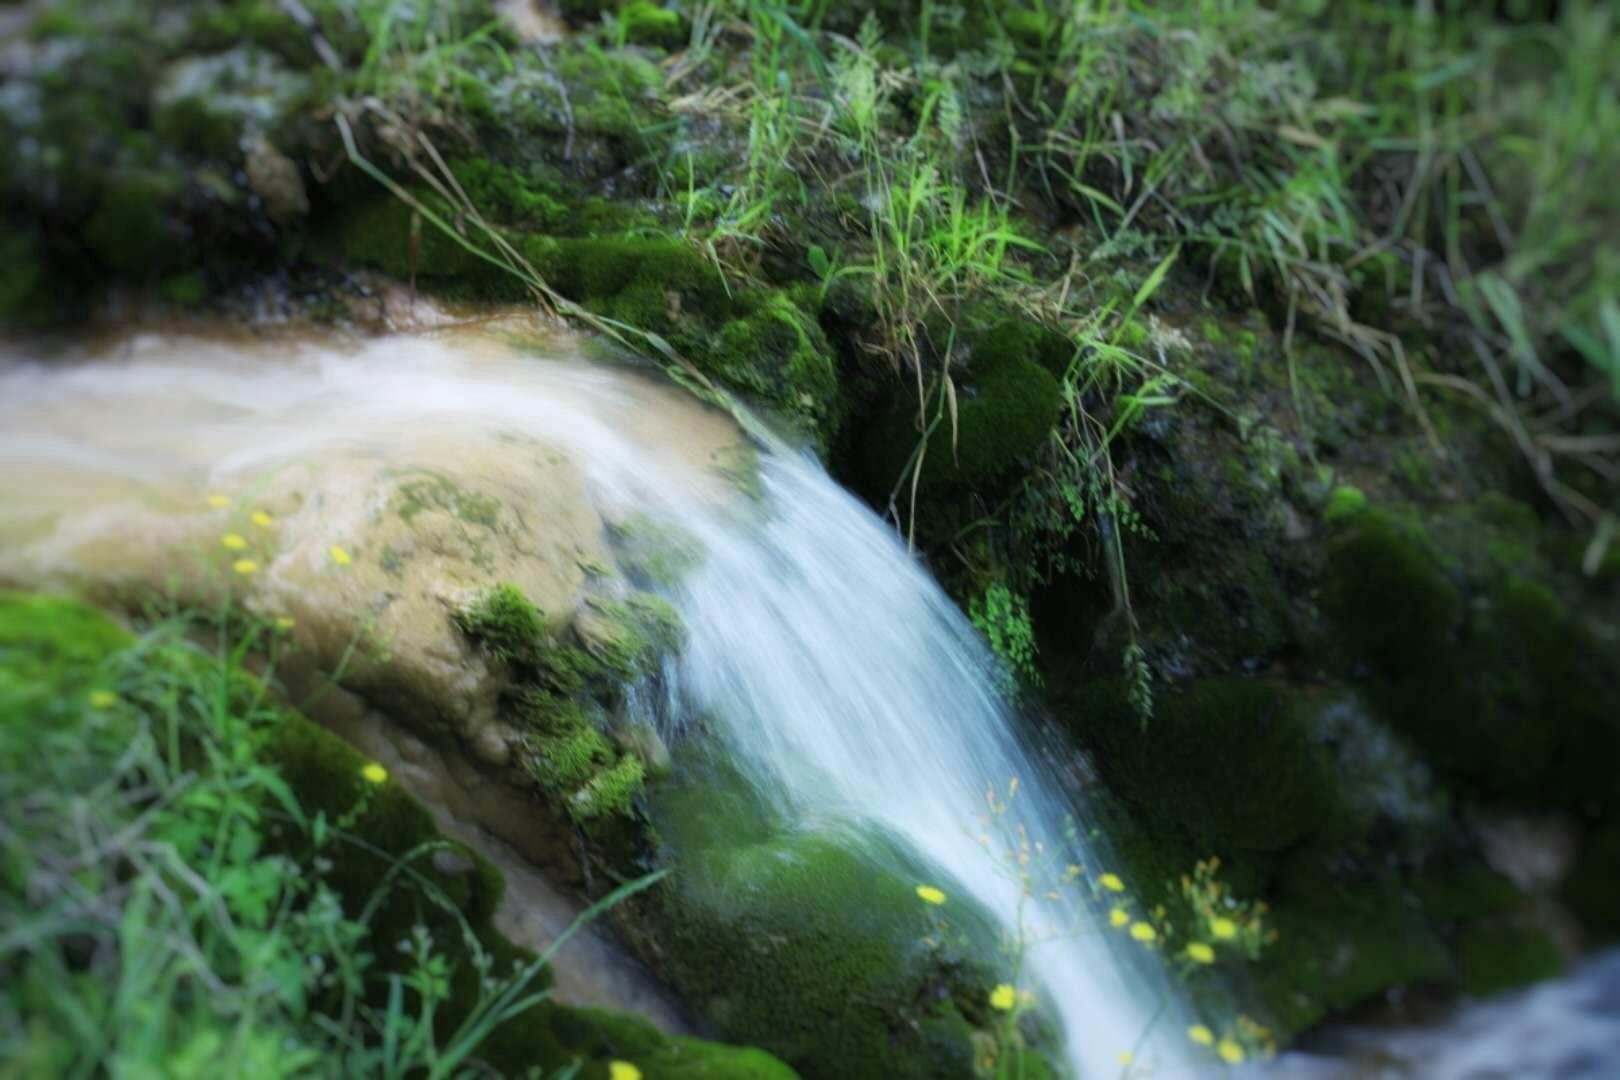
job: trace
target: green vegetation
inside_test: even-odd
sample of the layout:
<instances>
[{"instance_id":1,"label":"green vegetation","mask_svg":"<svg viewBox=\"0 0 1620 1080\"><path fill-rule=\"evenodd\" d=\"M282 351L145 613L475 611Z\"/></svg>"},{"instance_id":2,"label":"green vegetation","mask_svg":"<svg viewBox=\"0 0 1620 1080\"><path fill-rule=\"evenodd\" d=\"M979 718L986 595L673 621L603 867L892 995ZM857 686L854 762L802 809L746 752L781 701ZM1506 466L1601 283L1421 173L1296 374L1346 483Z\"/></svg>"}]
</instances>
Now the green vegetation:
<instances>
[{"instance_id":1,"label":"green vegetation","mask_svg":"<svg viewBox=\"0 0 1620 1080\"><path fill-rule=\"evenodd\" d=\"M538 301L648 357L697 393L760 406L892 520L966 608L996 654L1096 758L1123 853L1152 901L1176 902L1175 875L1218 854L1239 888L1272 903L1280 938L1256 991L1287 1033L1396 985L1428 983L1489 991L1552 971L1554 957L1503 880L1450 879L1473 803L1558 811L1581 823L1582 859L1561 894L1594 934L1618 935L1616 584L1620 571L1620 211L1620 18L1597 0L1538 5L990 0L837 4L825 0L563 1L564 37L525 42L488 1L304 0L309 18L264 0L62 0L37 6L1 102L0 327L70 326L111 296L227 313L254 310L265 281L323 313L369 291L362 268L456 301ZM979 984L835 927L828 912L761 903L747 937L724 932L736 905L679 877L656 895L684 936L679 981L716 1023L826 1072L960 1066L961 1039L993 1029ZM504 710L523 730L517 765L594 842L640 829L655 754L628 750L611 723L626 679L648 673L680 638L672 615L648 594L601 592L577 627L561 634L518 590L502 585L455 614L456 626L514 679ZM701 851L716 881L804 890L811 874L851 905L864 874L813 836L760 836L732 851L670 836L672 850ZM627 523L611 536L638 587L669 587L702 558L689 541ZM1384 740L1426 766L1419 814L1381 804L1355 751ZM424 477L394 509L489 525L504 512ZM56 685L65 654L35 646L5 654L6 692ZM901 888L877 875L873 922L912 932ZM580 1038L667 1052L648 1032L580 1021ZM876 976L902 1004L849 1017L851 987ZM804 964L830 973L792 1000L780 981ZM1348 701L1358 726L1334 728L1323 715ZM848 1044L815 1037L848 1022Z\"/></svg>"},{"instance_id":2,"label":"green vegetation","mask_svg":"<svg viewBox=\"0 0 1620 1080\"><path fill-rule=\"evenodd\" d=\"M949 916L955 932L943 936L917 895L915 871L885 844L835 829L803 831L781 825L764 801L724 764L686 761L681 771L686 780L659 788L652 812L677 866L670 879L648 895L654 936L672 983L689 1003L722 1033L742 1033L808 1076L873 1075L908 1077L973 1074L975 1063L973 1030L990 1022L985 996L990 977L969 962L968 934L981 946L994 943L983 918L957 902Z\"/></svg>"},{"instance_id":3,"label":"green vegetation","mask_svg":"<svg viewBox=\"0 0 1620 1080\"><path fill-rule=\"evenodd\" d=\"M132 633L70 598L0 593L0 795L7 807L0 905L8 930L0 951L0 1050L10 1064L33 1076L112 1068L169 1074L216 1067L223 1059L254 1075L460 1074L466 1069L606 1078L610 1061L628 1062L655 1076L776 1078L792 1075L765 1054L661 1035L637 1018L560 1006L548 1000L546 961L512 945L491 925L504 883L480 855L439 835L427 810L348 744L274 703L265 684L241 667L249 649L278 650L276 632L235 611L207 619L179 613ZM646 879L620 889L588 916L647 886ZM192 642L218 636L211 650Z\"/></svg>"},{"instance_id":4,"label":"green vegetation","mask_svg":"<svg viewBox=\"0 0 1620 1080\"><path fill-rule=\"evenodd\" d=\"M627 684L653 671L680 642L682 632L678 616L665 601L649 593L629 592L623 599L591 598L588 614L574 624L566 639L548 629L541 613L516 586L500 583L454 614L454 623L479 649L512 668L513 701L509 705L525 731L524 769L543 791L559 798L568 817L578 825L622 822L634 817L634 801L649 770L660 764L614 747L604 730Z\"/></svg>"}]
</instances>

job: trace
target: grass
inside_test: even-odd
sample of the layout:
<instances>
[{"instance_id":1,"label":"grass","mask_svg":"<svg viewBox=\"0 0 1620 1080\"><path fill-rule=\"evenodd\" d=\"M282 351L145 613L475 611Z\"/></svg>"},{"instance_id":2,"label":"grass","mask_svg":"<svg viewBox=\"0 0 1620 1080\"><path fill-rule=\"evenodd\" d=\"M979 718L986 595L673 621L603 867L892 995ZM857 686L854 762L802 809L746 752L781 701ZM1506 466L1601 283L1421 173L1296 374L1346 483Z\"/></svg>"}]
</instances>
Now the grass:
<instances>
[{"instance_id":1,"label":"grass","mask_svg":"<svg viewBox=\"0 0 1620 1080\"><path fill-rule=\"evenodd\" d=\"M1112 465L1110 446L1147 415L1194 392L1145 327L1155 297L1173 277L1182 295L1201 274L1207 299L1265 310L1281 330L1290 383L1302 334L1339 342L1407 406L1437 457L1454 455L1430 413L1441 402L1479 408L1508 435L1552 506L1592 536L1594 566L1614 535L1620 479L1620 259L1601 238L1620 230L1620 197L1600 179L1620 169L1620 99L1610 73L1620 58L1620 24L1604 5L1576 0L1548 19L1357 2L1278 9L1250 0L1205 0L1169 9L1122 0L921 6L907 22L790 0L719 0L692 9L690 41L665 64L665 116L642 129L668 234L692 241L742 289L807 275L820 282L823 301L858 293L874 316L845 343L854 356L905 381L919 439L887 502L896 525L915 538L922 467L934 430L956 431L964 340L986 304L1045 324L1070 338L1064 418L1019 498L991 507L971 528L1090 530L1103 546L1119 612L1130 620L1130 593L1118 541L1136 517ZM650 328L618 324L559 299L415 146L402 155L475 228L463 231L554 306L652 354L690 386L714 388ZM381 15L363 68L416 69ZM428 65L477 54L417 35L411 42ZM562 49L619 45L604 27ZM703 139L735 152L696 160ZM691 136L659 143L670 123ZM402 74L406 86L447 86Z\"/></svg>"},{"instance_id":2,"label":"grass","mask_svg":"<svg viewBox=\"0 0 1620 1080\"><path fill-rule=\"evenodd\" d=\"M276 629L236 612L168 614L132 636L72 601L0 595L0 802L8 807L0 838L0 1054L15 1075L192 1075L228 1063L236 1075L463 1075L477 1068L482 1043L493 1030L546 997L543 975L550 953L508 970L497 970L462 912L416 871L417 853L403 854L372 884L369 904L348 903L329 879L330 867L378 850L354 828L385 793L386 772L365 765L357 803L334 817L303 806L267 748L289 719L243 665L251 650L274 655L285 643ZM377 957L369 922L398 890L407 890L461 928L461 946L417 934L399 963ZM476 1000L446 1023L446 998L464 963L478 968Z\"/></svg>"}]
</instances>

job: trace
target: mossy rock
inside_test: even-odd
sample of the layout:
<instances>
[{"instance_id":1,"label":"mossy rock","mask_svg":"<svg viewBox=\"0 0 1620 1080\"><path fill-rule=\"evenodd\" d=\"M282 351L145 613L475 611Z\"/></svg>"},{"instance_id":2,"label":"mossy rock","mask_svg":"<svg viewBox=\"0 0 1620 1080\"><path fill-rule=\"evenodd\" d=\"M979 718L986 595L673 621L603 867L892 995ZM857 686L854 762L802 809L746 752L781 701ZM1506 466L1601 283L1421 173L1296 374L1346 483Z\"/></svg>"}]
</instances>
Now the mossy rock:
<instances>
[{"instance_id":1,"label":"mossy rock","mask_svg":"<svg viewBox=\"0 0 1620 1080\"><path fill-rule=\"evenodd\" d=\"M1383 510L1364 508L1345 515L1329 548L1321 604L1368 698L1394 728L1412 740L1436 769L1474 790L1540 804L1569 805L1584 800L1613 800L1620 794L1610 763L1620 757L1620 689L1604 649L1587 634L1559 598L1546 586L1503 569L1523 562L1520 556L1475 560L1473 576L1453 569L1415 526Z\"/></svg>"},{"instance_id":2,"label":"mossy rock","mask_svg":"<svg viewBox=\"0 0 1620 1080\"><path fill-rule=\"evenodd\" d=\"M304 74L288 69L274 54L246 44L214 55L189 57L170 66L153 95L152 130L165 143L182 151L219 162L241 161L244 141L274 132L310 93L311 81Z\"/></svg>"},{"instance_id":3,"label":"mossy rock","mask_svg":"<svg viewBox=\"0 0 1620 1080\"><path fill-rule=\"evenodd\" d=\"M1605 942L1620 941L1620 823L1611 822L1591 831L1583 841L1580 859L1563 887L1563 897L1580 918L1584 927L1595 939Z\"/></svg>"},{"instance_id":4,"label":"mossy rock","mask_svg":"<svg viewBox=\"0 0 1620 1080\"><path fill-rule=\"evenodd\" d=\"M980 334L973 346L972 365L976 371L989 371L1025 360L1033 360L1055 376L1062 377L1076 353L1076 346L1066 335L1051 327L1024 319L1003 319Z\"/></svg>"},{"instance_id":5,"label":"mossy rock","mask_svg":"<svg viewBox=\"0 0 1620 1080\"><path fill-rule=\"evenodd\" d=\"M1310 737L1307 722L1310 704L1293 691L1255 680L1211 679L1159 694L1152 718L1144 720L1127 700L1122 679L1104 679L1090 684L1066 705L1072 731L1088 747L1110 789L1139 815L1171 825L1190 841L1201 857L1274 853L1342 826L1342 807L1330 767Z\"/></svg>"},{"instance_id":6,"label":"mossy rock","mask_svg":"<svg viewBox=\"0 0 1620 1080\"><path fill-rule=\"evenodd\" d=\"M836 361L831 347L818 322L781 291L752 295L740 303L746 313L722 324L709 347L692 349L692 358L701 370L752 398L763 402L784 418L794 421L801 431L829 437L836 431L843 413Z\"/></svg>"},{"instance_id":7,"label":"mossy rock","mask_svg":"<svg viewBox=\"0 0 1620 1080\"><path fill-rule=\"evenodd\" d=\"M1479 924L1463 929L1454 942L1464 990L1471 995L1482 997L1517 989L1560 974L1564 967L1562 951L1546 933L1538 929L1508 925Z\"/></svg>"},{"instance_id":8,"label":"mossy rock","mask_svg":"<svg viewBox=\"0 0 1620 1080\"><path fill-rule=\"evenodd\" d=\"M325 879L341 893L346 911L376 903L370 926L372 949L385 970L392 964L406 964L395 945L423 926L452 958L451 995L440 1012L441 1035L455 1029L475 1003L480 976L464 952L462 926L469 929L500 972L533 958L500 935L491 922L504 888L498 872L482 856L439 835L427 810L392 782L375 783L364 775L366 759L341 739L297 717L287 717L266 748L308 815L323 812L331 821L350 814L350 831L364 843L346 847L332 860ZM536 1004L491 1032L477 1055L505 1075L517 1075L535 1064L548 1069L585 1061L583 1076L605 1077L607 1060L626 1060L638 1065L645 1075L742 1080L779 1080L794 1074L762 1051L725 1047L695 1039L666 1037L640 1018L598 1009L575 1009L547 1000ZM433 859L435 851L454 857ZM398 872L408 859L409 873Z\"/></svg>"},{"instance_id":9,"label":"mossy rock","mask_svg":"<svg viewBox=\"0 0 1620 1080\"><path fill-rule=\"evenodd\" d=\"M241 671L242 708L252 708L268 725L253 752L260 762L278 772L305 822L325 818L327 840L317 848L308 829L284 824L291 807L278 800L265 814L271 850L290 857L333 889L349 919L366 918L366 939L355 944L371 957L372 1006L386 1008L390 974L408 974L415 962L396 947L422 928L432 937L435 952L446 959L449 996L435 1011L437 1035L443 1041L468 1017L480 996L483 974L472 962L474 941L501 975L536 959L495 930L492 920L505 888L499 872L478 853L440 835L428 810L348 743L294 713L264 707L265 687ZM187 647L150 649L104 614L71 597L0 591L0 704L6 721L46 715L82 723L95 712L78 695L103 677L113 682L122 671L142 683L149 664L216 663L212 656ZM570 1007L545 998L493 1029L474 1056L501 1076L578 1067L577 1076L607 1080L610 1060L633 1062L645 1076L692 1080L791 1080L795 1073L766 1052L660 1033L642 1018L608 1010ZM101 738L119 735L118 720L147 705L133 696L91 730ZM174 708L173 700L160 696L151 707ZM544 971L530 989L546 987ZM316 997L315 1010L335 1004Z\"/></svg>"},{"instance_id":10,"label":"mossy rock","mask_svg":"<svg viewBox=\"0 0 1620 1080\"><path fill-rule=\"evenodd\" d=\"M994 481L1030 460L1047 438L1059 416L1063 392L1057 379L1037 362L1026 358L1008 360L985 371L969 373L969 381L957 387L955 423L947 412L933 426L923 458L921 486L932 491L953 484L976 485ZM899 479L922 439L913 402L897 402L895 411L874 426L867 446L873 483L885 492Z\"/></svg>"},{"instance_id":11,"label":"mossy rock","mask_svg":"<svg viewBox=\"0 0 1620 1080\"><path fill-rule=\"evenodd\" d=\"M1454 635L1465 613L1461 590L1446 576L1440 557L1411 530L1388 513L1373 508L1348 514L1343 532L1330 543L1325 581L1321 598L1322 609L1335 624L1337 637L1349 654L1391 678L1401 679L1420 674L1453 651Z\"/></svg>"},{"instance_id":12,"label":"mossy rock","mask_svg":"<svg viewBox=\"0 0 1620 1080\"><path fill-rule=\"evenodd\" d=\"M635 937L658 957L660 972L697 1013L724 1035L766 1047L808 1077L880 1076L901 1078L974 1075L974 1032L988 1024L984 994L989 978L950 946L925 940L939 935L931 913L938 910L953 923L947 941L964 934L981 944L994 940L984 920L955 899L943 909L931 909L916 896L917 872L883 842L835 827L803 830L777 825L769 808L729 767L717 763L694 768L690 757L680 762L675 783L655 792L649 814L673 853L674 874L635 916Z\"/></svg>"},{"instance_id":13,"label":"mossy rock","mask_svg":"<svg viewBox=\"0 0 1620 1080\"><path fill-rule=\"evenodd\" d=\"M656 595L632 591L616 598L593 596L564 632L549 629L545 617L519 588L500 583L451 616L457 627L485 653L510 667L517 693L512 709L519 714L524 732L523 766L540 790L558 798L570 818L579 826L628 821L649 769L662 769L663 762L618 749L604 731L627 684L652 674L681 642L683 631L675 609Z\"/></svg>"},{"instance_id":14,"label":"mossy rock","mask_svg":"<svg viewBox=\"0 0 1620 1080\"><path fill-rule=\"evenodd\" d=\"M500 265L482 257L423 218L401 200L385 194L344 210L332 231L332 251L353 265L372 267L402 280L418 280L423 287L452 298L478 300L516 300L528 297L528 290L521 278ZM473 235L466 238L476 248L487 251L490 246L486 237ZM434 206L438 201L422 193L424 204Z\"/></svg>"},{"instance_id":15,"label":"mossy rock","mask_svg":"<svg viewBox=\"0 0 1620 1080\"><path fill-rule=\"evenodd\" d=\"M449 166L459 185L474 207L488 220L545 232L553 232L566 227L572 210L563 196L562 185L536 172L523 172L484 157L458 159Z\"/></svg>"},{"instance_id":16,"label":"mossy rock","mask_svg":"<svg viewBox=\"0 0 1620 1080\"><path fill-rule=\"evenodd\" d=\"M102 192L98 205L84 225L82 235L84 242L107 269L126 275L136 276L177 266L183 256L180 234L171 226L171 212L182 183L175 174L163 170L130 171L110 182Z\"/></svg>"},{"instance_id":17,"label":"mossy rock","mask_svg":"<svg viewBox=\"0 0 1620 1080\"><path fill-rule=\"evenodd\" d=\"M1256 984L1283 1037L1288 1038L1332 1014L1359 1004L1394 986L1453 986L1456 974L1451 955L1395 874L1341 874L1328 869L1319 855L1301 855L1279 877L1270 921L1278 937L1263 955L1255 973Z\"/></svg>"},{"instance_id":18,"label":"mossy rock","mask_svg":"<svg viewBox=\"0 0 1620 1080\"><path fill-rule=\"evenodd\" d=\"M132 644L133 636L102 613L68 596L0 590L0 701L13 716L37 707L69 688L77 690L85 686L94 670L111 654Z\"/></svg>"}]
</instances>

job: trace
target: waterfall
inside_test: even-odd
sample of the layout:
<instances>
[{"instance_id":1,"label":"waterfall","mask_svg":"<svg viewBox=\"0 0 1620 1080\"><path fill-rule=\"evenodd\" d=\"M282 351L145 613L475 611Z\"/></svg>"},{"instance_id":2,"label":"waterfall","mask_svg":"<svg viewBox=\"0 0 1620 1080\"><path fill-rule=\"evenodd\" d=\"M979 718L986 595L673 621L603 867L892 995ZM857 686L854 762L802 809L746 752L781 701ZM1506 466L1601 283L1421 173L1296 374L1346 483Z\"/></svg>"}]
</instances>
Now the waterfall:
<instances>
[{"instance_id":1,"label":"waterfall","mask_svg":"<svg viewBox=\"0 0 1620 1080\"><path fill-rule=\"evenodd\" d=\"M1186 1023L1159 963L1139 944L1095 919L1083 880L1061 881L1073 864L1088 878L1116 868L1088 835L1085 807L1021 738L1022 722L1000 691L995 662L976 632L887 525L833 482L813 459L781 448L762 455L758 512L686 514L680 524L699 537L708 556L675 593L689 638L675 675L697 711L716 727L730 754L787 820L851 822L880 829L936 868L944 888L963 892L994 914L1007 935L1057 936L1029 948L1023 977L1060 1022L1076 1073L1086 1077L1119 1075L1121 1052L1164 1065L1175 1059ZM1042 898L1021 921L1017 853L993 839L988 849L980 840L990 792L1004 808L996 834L1023 837L1036 861L1049 863L1058 901Z\"/></svg>"},{"instance_id":2,"label":"waterfall","mask_svg":"<svg viewBox=\"0 0 1620 1080\"><path fill-rule=\"evenodd\" d=\"M1063 778L1072 770L1040 753L1003 691L996 662L967 621L885 523L831 480L815 460L787 446L760 446L751 491L743 496L670 446L681 441L663 399L642 376L569 360L518 356L485 337L395 337L349 345L185 343L162 337L131 339L114 362L0 368L0 463L38 496L10 500L0 523L27 536L29 512L59 514L77 489L98 502L181 486L193 491L333 449L382 456L452 437L489 444L520 437L562 447L576 460L605 515L643 514L692 536L703 555L668 591L688 633L667 680L682 706L664 718L669 740L680 741L683 715L699 714L739 769L788 820L834 823L880 835L930 869L929 883L992 913L1007 937L1056 935L1030 948L1018 979L1059 1027L1073 1073L1085 1077L1119 1076L1124 1051L1162 1076L1187 1063L1186 1012L1158 955L1097 918L1090 890L1101 874L1120 869L1094 838L1081 791ZM1015 872L1018 853L982 841L991 792L1002 809L995 831L1021 837L1035 857L1065 875L1052 898L1026 904Z\"/></svg>"}]
</instances>

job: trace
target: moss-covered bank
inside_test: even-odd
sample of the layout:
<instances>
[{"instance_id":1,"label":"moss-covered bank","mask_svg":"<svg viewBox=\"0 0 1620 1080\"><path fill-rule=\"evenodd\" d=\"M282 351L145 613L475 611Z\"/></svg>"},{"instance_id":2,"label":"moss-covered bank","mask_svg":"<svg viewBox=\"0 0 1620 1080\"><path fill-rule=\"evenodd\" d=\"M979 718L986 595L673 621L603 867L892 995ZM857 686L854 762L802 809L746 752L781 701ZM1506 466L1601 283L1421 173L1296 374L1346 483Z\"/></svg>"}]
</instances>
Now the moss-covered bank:
<instances>
[{"instance_id":1,"label":"moss-covered bank","mask_svg":"<svg viewBox=\"0 0 1620 1080\"><path fill-rule=\"evenodd\" d=\"M253 720L251 726L215 726L211 735L242 739L227 745L210 744L210 730L193 725L182 703L188 687L203 687L220 661L160 629L136 636L95 611L67 597L9 593L0 596L0 691L8 746L26 737L30 724L83 725L87 756L116 736L137 737L141 714L168 706L173 751L187 755L206 776L211 752L249 756L280 780L265 789L277 795L261 808L265 858L250 864L258 873L294 875L301 882L318 882L341 906L358 938L332 941L328 965L360 964L372 1007L388 1008L391 992L407 991L399 1005L414 1014L426 985L417 966L423 943L430 943L441 984L433 1022L443 1038L456 1031L492 991L488 981L535 959L502 936L491 922L504 890L500 875L480 854L440 835L428 811L351 746L292 712L263 705L265 688L242 670L229 671L227 713ZM648 1076L696 1078L774 1078L794 1075L767 1054L661 1034L642 1019L602 1010L572 1008L542 998L492 1029L479 1043L474 1057L504 1075L583 1065L580 1075L606 1077L610 1060L634 1062ZM335 990L316 990L307 1002L306 1022L344 1003ZM0 960L13 977L25 980L29 964L48 961L9 949ZM7 882L6 903L20 900L23 881ZM308 902L309 891L285 890L287 902ZM249 911L236 912L246 924L256 920Z\"/></svg>"}]
</instances>

